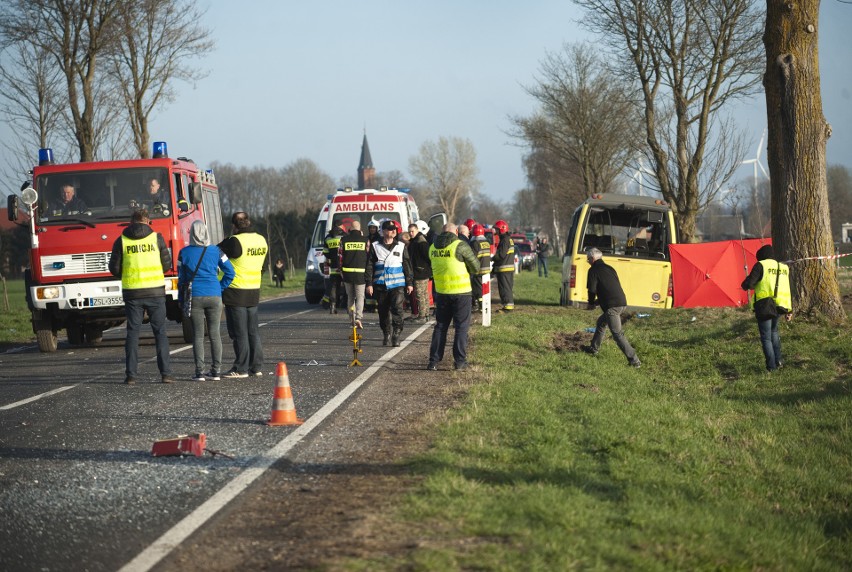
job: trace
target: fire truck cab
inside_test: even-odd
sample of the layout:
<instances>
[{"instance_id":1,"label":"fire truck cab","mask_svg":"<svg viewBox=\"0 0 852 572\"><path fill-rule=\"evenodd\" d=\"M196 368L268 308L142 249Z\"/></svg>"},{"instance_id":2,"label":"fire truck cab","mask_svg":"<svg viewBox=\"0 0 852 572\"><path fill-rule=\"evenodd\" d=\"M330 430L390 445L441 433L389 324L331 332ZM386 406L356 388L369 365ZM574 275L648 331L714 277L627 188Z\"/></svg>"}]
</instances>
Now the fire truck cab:
<instances>
[{"instance_id":1,"label":"fire truck cab","mask_svg":"<svg viewBox=\"0 0 852 572\"><path fill-rule=\"evenodd\" d=\"M212 171L205 171L185 157L169 158L165 142L155 142L153 158L144 159L66 164L54 164L52 150L43 148L39 153L39 165L32 170L32 180L25 183L20 195L9 195L7 206L10 220L17 220L21 202L29 213L30 241L30 267L25 273L26 297L39 347L42 352L56 352L59 331L65 329L71 345L97 344L102 338L104 330L122 324L125 319L120 279L111 275L108 268L113 243L130 223L131 214L138 208L148 209L153 230L163 235L172 255L172 267L165 272L168 319L183 323L184 340L192 341L192 328L188 320L184 321L177 303L177 260L180 249L189 243L190 225L198 219L207 224L212 245L224 239L218 189Z\"/></svg>"}]
</instances>

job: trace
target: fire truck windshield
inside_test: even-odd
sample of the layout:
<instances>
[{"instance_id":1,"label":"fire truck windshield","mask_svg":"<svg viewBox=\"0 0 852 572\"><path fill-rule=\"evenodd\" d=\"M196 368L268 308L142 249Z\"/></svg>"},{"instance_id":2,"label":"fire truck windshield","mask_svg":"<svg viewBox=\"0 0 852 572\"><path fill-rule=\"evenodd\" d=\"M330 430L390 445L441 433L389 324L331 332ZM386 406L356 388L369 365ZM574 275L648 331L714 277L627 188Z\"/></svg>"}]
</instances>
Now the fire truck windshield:
<instances>
[{"instance_id":1,"label":"fire truck windshield","mask_svg":"<svg viewBox=\"0 0 852 572\"><path fill-rule=\"evenodd\" d=\"M168 217L174 209L167 170L162 168L136 168L126 169L62 172L43 174L37 177L35 188L39 194L36 217L40 224L65 223L70 218L82 221L126 221L136 208L147 208L152 219Z\"/></svg>"}]
</instances>

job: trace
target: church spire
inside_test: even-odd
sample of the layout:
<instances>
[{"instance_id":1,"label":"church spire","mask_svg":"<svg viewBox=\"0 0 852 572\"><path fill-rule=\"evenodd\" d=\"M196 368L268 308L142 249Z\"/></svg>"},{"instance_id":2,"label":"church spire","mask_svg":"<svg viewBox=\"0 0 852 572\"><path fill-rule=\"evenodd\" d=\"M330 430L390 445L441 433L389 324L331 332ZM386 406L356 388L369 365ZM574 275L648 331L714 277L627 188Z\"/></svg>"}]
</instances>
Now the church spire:
<instances>
[{"instance_id":1,"label":"church spire","mask_svg":"<svg viewBox=\"0 0 852 572\"><path fill-rule=\"evenodd\" d=\"M370 152L365 129L363 137L361 153L358 170L358 183L360 189L375 188L375 169L374 169Z\"/></svg>"}]
</instances>

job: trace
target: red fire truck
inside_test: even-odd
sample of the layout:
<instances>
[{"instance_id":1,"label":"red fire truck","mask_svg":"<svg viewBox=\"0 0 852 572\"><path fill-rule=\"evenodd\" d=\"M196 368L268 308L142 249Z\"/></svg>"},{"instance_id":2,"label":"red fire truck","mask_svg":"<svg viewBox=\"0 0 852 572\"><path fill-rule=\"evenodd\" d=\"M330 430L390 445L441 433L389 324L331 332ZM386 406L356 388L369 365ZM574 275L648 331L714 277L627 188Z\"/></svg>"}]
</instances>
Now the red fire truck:
<instances>
[{"instance_id":1,"label":"red fire truck","mask_svg":"<svg viewBox=\"0 0 852 572\"><path fill-rule=\"evenodd\" d=\"M31 242L29 268L25 274L26 296L39 348L42 352L56 352L58 333L64 328L71 345L96 344L101 341L104 330L122 324L125 318L120 280L109 273L108 266L113 243L129 224L131 215L136 208L148 208L153 230L162 234L172 254L173 265L165 274L168 319L183 323L184 340L192 341L191 322L183 321L177 302L177 260L180 249L188 243L190 226L196 219L207 223L212 244L216 244L224 238L218 190L213 173L199 168L193 161L184 157L169 159L165 142L155 142L153 158L143 159L54 165L52 150L39 150L39 165L31 171L32 180L25 183L19 196L10 194L7 206L10 220L17 220L22 203L28 212Z\"/></svg>"}]
</instances>

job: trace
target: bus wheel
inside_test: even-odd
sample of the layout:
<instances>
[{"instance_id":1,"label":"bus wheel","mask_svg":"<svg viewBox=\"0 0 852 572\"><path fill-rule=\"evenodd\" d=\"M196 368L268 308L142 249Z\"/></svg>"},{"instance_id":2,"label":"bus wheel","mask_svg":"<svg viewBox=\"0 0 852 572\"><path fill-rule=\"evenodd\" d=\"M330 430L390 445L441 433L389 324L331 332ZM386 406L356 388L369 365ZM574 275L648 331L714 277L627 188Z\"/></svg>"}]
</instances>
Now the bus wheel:
<instances>
[{"instance_id":1,"label":"bus wheel","mask_svg":"<svg viewBox=\"0 0 852 572\"><path fill-rule=\"evenodd\" d=\"M103 338L103 328L96 324L88 324L85 328L85 336L86 340L89 345L97 345L101 343Z\"/></svg>"},{"instance_id":2,"label":"bus wheel","mask_svg":"<svg viewBox=\"0 0 852 572\"><path fill-rule=\"evenodd\" d=\"M58 346L57 331L53 328L53 324L50 317L37 317L33 315L33 324L37 339L39 350L46 353L56 352Z\"/></svg>"},{"instance_id":3,"label":"bus wheel","mask_svg":"<svg viewBox=\"0 0 852 572\"><path fill-rule=\"evenodd\" d=\"M66 331L69 343L72 345L79 346L84 343L84 329L83 325L75 322L71 322L66 328Z\"/></svg>"}]
</instances>

